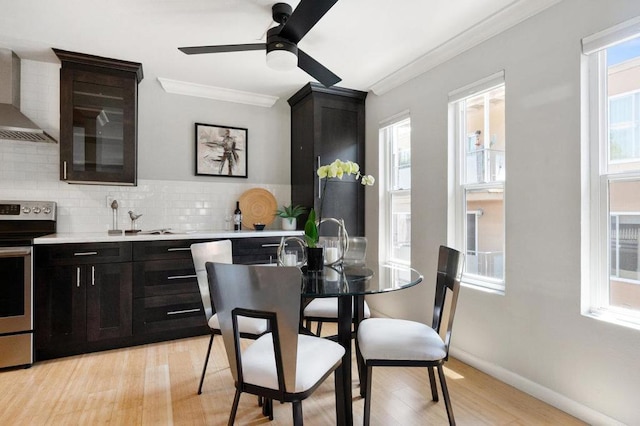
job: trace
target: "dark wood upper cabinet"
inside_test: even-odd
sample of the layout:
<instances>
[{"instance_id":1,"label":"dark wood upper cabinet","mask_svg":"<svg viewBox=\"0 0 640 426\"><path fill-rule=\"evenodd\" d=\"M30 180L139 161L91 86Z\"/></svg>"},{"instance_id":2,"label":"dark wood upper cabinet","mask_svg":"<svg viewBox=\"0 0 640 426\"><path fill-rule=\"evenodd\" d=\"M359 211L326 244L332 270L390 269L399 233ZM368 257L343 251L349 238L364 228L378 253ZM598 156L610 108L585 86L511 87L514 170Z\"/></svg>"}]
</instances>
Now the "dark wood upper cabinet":
<instances>
[{"instance_id":1,"label":"dark wood upper cabinet","mask_svg":"<svg viewBox=\"0 0 640 426\"><path fill-rule=\"evenodd\" d=\"M292 203L314 208L318 212L322 202L322 217L343 218L349 235L364 236L364 186L350 177L345 177L341 180L335 179L329 180L323 204L321 198L322 186L324 182L319 179L316 173L319 166L328 164L337 159L354 161L364 168L365 154L365 104L366 92L336 87L327 88L317 83L308 83L288 100L291 107L291 171ZM298 219L298 229L303 229L307 216Z\"/></svg>"},{"instance_id":2,"label":"dark wood upper cabinet","mask_svg":"<svg viewBox=\"0 0 640 426\"><path fill-rule=\"evenodd\" d=\"M141 63L124 61L53 49L62 64L60 75L60 179L72 183L106 183L120 185L136 185L137 171L137 123L138 83L143 79Z\"/></svg>"}]
</instances>

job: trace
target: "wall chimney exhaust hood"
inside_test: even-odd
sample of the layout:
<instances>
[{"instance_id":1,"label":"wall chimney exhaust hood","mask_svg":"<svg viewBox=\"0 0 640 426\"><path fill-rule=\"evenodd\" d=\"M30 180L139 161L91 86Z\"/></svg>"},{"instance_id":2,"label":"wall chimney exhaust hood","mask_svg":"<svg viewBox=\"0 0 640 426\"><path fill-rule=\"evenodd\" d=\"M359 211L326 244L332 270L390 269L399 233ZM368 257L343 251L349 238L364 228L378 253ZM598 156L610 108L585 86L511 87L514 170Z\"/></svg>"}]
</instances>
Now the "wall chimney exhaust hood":
<instances>
[{"instance_id":1,"label":"wall chimney exhaust hood","mask_svg":"<svg viewBox=\"0 0 640 426\"><path fill-rule=\"evenodd\" d=\"M20 112L20 60L16 54L10 50L6 49L0 49L0 139L23 141L56 143L58 142L41 129L27 117Z\"/></svg>"}]
</instances>

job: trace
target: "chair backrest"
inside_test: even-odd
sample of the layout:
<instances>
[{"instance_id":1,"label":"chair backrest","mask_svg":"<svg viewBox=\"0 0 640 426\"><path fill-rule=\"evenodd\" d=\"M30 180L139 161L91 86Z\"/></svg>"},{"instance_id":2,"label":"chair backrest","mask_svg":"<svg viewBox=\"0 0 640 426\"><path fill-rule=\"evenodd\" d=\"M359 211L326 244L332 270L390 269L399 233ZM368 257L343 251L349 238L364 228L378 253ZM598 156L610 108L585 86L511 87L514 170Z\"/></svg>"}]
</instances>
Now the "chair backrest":
<instances>
[{"instance_id":1,"label":"chair backrest","mask_svg":"<svg viewBox=\"0 0 640 426\"><path fill-rule=\"evenodd\" d=\"M432 327L440 335L444 342L448 351L451 338L451 334L458 296L460 288L460 283L464 265L464 254L454 249L444 246L440 246L439 250L437 274L435 297Z\"/></svg>"},{"instance_id":2,"label":"chair backrest","mask_svg":"<svg viewBox=\"0 0 640 426\"><path fill-rule=\"evenodd\" d=\"M230 240L217 241L201 243L196 243L191 245L191 251L201 297L207 322L213 316L215 310L211 303L211 299L207 277L207 272L205 266L206 262L232 263L232 244Z\"/></svg>"},{"instance_id":3,"label":"chair backrest","mask_svg":"<svg viewBox=\"0 0 640 426\"><path fill-rule=\"evenodd\" d=\"M348 249L344 256L343 262L347 264L360 264L365 262L367 246L367 238L365 237L353 236L355 237L349 237Z\"/></svg>"},{"instance_id":4,"label":"chair backrest","mask_svg":"<svg viewBox=\"0 0 640 426\"><path fill-rule=\"evenodd\" d=\"M271 324L271 330L279 343L281 360L274 361L282 366L281 375L285 388L280 390L293 392L295 388L298 336L300 312L302 273L298 267L273 267L261 265L246 265L215 263L207 262L206 267L212 300L216 307L229 364L234 380L242 382L242 372L237 368L241 363L241 350L239 342L239 335L233 326L233 311L239 308L261 314L270 313L275 314L276 321Z\"/></svg>"}]
</instances>

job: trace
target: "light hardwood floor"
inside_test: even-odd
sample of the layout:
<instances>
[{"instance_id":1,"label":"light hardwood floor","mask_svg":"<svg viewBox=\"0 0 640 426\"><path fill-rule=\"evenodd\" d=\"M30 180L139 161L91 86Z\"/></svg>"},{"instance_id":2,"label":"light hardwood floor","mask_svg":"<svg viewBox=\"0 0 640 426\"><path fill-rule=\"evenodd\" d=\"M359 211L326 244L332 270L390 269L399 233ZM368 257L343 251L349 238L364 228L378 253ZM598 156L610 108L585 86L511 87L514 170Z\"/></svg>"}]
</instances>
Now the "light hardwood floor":
<instances>
[{"instance_id":1,"label":"light hardwood floor","mask_svg":"<svg viewBox=\"0 0 640 426\"><path fill-rule=\"evenodd\" d=\"M221 339L216 337L202 396L195 394L209 336L193 338L39 362L30 368L0 371L0 425L222 425L226 424L234 393L233 385ZM456 420L459 425L578 425L582 422L452 358L445 367ZM426 369L374 368L372 411L371 425L448 425L443 401L431 402ZM305 424L309 426L335 425L335 399L331 377L308 399L303 402ZM242 395L236 425L290 425L292 421L290 404L274 403L274 422L262 417L254 396ZM357 389L357 374L354 370L354 425L362 424L363 401Z\"/></svg>"}]
</instances>

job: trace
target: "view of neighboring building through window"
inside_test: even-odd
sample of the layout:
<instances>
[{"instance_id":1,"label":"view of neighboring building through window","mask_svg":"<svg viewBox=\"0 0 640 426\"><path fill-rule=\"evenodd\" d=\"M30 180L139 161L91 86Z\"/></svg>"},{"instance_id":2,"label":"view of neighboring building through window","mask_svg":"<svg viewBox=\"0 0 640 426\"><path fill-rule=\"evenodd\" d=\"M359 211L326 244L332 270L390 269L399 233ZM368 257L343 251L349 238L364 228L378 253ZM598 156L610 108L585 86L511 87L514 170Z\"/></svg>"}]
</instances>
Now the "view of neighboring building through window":
<instances>
[{"instance_id":1,"label":"view of neighboring building through window","mask_svg":"<svg viewBox=\"0 0 640 426\"><path fill-rule=\"evenodd\" d=\"M381 128L379 134L384 162L382 169L384 174L383 188L384 194L384 205L382 209L384 216L381 232L384 249L383 258L388 261L408 264L411 260L411 159L410 118L402 118Z\"/></svg>"},{"instance_id":2,"label":"view of neighboring building through window","mask_svg":"<svg viewBox=\"0 0 640 426\"><path fill-rule=\"evenodd\" d=\"M483 81L450 94L450 104L454 111L456 135L455 140L457 156L456 185L456 245L466 253L465 271L463 281L496 290L504 290L504 246L505 242L504 193L505 171L505 88L503 75L501 73Z\"/></svg>"},{"instance_id":3,"label":"view of neighboring building through window","mask_svg":"<svg viewBox=\"0 0 640 426\"><path fill-rule=\"evenodd\" d=\"M591 264L590 311L594 313L605 313L640 324L640 38L628 39L628 32L621 39L626 40L612 45L610 39L600 48L585 52L590 54L591 98L591 155L593 159L591 163L591 240L593 246ZM589 40L582 42L588 48Z\"/></svg>"}]
</instances>

